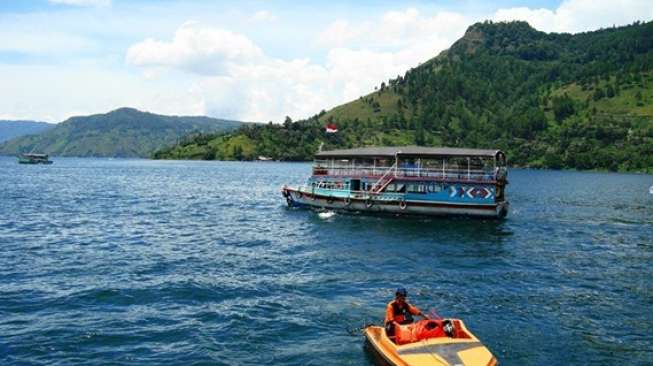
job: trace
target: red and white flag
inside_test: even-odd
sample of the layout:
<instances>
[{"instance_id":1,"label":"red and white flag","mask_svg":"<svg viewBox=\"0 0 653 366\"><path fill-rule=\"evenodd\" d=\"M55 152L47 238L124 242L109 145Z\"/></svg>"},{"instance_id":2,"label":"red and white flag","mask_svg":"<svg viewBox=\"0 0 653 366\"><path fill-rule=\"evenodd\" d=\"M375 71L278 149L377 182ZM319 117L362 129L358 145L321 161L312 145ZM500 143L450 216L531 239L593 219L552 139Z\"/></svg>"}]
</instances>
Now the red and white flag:
<instances>
[{"instance_id":1,"label":"red and white flag","mask_svg":"<svg viewBox=\"0 0 653 366\"><path fill-rule=\"evenodd\" d=\"M330 123L326 125L326 133L336 133L338 130L336 124L332 123Z\"/></svg>"}]
</instances>

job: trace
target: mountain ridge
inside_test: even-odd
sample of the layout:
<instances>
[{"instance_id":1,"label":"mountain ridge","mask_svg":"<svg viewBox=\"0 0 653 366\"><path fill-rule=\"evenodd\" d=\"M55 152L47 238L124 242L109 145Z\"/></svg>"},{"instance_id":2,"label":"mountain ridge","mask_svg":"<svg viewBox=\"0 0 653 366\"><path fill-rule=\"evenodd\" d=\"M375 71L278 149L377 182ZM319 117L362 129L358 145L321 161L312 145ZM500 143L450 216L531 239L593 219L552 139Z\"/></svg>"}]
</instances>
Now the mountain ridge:
<instances>
[{"instance_id":1,"label":"mountain ridge","mask_svg":"<svg viewBox=\"0 0 653 366\"><path fill-rule=\"evenodd\" d=\"M0 120L0 143L21 136L39 133L55 126L54 124L44 122L25 120Z\"/></svg>"},{"instance_id":2,"label":"mountain ridge","mask_svg":"<svg viewBox=\"0 0 653 366\"><path fill-rule=\"evenodd\" d=\"M39 135L24 136L13 139L0 144L0 154L13 155L24 152L36 151L56 156L147 157L156 149L175 142L182 137L191 134L215 132L225 132L240 127L244 122L199 116L168 116L145 112L127 106L104 113L71 117Z\"/></svg>"}]
</instances>

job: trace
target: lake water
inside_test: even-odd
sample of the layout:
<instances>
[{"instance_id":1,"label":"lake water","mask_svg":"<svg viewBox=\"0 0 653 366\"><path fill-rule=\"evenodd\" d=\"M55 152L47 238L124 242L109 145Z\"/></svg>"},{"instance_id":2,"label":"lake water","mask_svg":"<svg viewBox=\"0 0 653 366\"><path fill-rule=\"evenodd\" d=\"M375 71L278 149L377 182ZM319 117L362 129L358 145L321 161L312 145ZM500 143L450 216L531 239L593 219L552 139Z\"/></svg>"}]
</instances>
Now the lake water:
<instances>
[{"instance_id":1,"label":"lake water","mask_svg":"<svg viewBox=\"0 0 653 366\"><path fill-rule=\"evenodd\" d=\"M398 285L407 287L410 301L425 311L435 309L443 316L460 317L505 365L653 365L653 195L649 193L653 176L641 175L512 170L507 192L512 208L506 221L486 221L463 219L412 219L339 214L324 220L312 211L287 209L279 191L283 183L302 183L309 173L310 164L276 163L195 162L55 158L53 166L19 166L14 158L0 158L0 365L112 365L372 365L361 335L351 331L365 323L382 322L384 308Z\"/></svg>"}]
</instances>

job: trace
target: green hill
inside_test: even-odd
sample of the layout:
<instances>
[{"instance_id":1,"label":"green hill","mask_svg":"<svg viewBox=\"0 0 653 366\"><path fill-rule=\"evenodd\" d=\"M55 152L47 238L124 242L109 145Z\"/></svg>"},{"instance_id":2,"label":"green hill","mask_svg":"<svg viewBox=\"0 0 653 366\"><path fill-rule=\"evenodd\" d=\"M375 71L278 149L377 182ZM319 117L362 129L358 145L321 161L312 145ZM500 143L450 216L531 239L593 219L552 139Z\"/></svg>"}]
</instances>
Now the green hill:
<instances>
[{"instance_id":1,"label":"green hill","mask_svg":"<svg viewBox=\"0 0 653 366\"><path fill-rule=\"evenodd\" d=\"M18 121L0 120L0 143L20 136L28 135L33 134L37 134L55 126L54 124L44 122L28 121Z\"/></svg>"},{"instance_id":2,"label":"green hill","mask_svg":"<svg viewBox=\"0 0 653 366\"><path fill-rule=\"evenodd\" d=\"M121 108L108 113L71 118L40 134L15 138L0 145L0 154L15 154L32 151L61 156L135 157L149 157L157 147L174 144L183 136L192 134L230 131L241 126L242 122L215 119L206 117L188 117L166 116L143 112L129 108Z\"/></svg>"},{"instance_id":3,"label":"green hill","mask_svg":"<svg viewBox=\"0 0 653 366\"><path fill-rule=\"evenodd\" d=\"M375 92L306 120L297 122L244 128L227 135L203 136L199 139L187 139L180 144L157 152L157 158L187 158L186 151L203 151L202 158L229 159L251 159L261 155L283 160L309 160L321 144L326 148L413 144L431 146L451 146L481 148L497 147L506 151L512 165L537 167L645 171L653 171L653 21L571 35L539 32L524 22L476 23L450 49L380 86ZM336 123L340 131L336 134L326 135L322 127L329 122Z\"/></svg>"}]
</instances>

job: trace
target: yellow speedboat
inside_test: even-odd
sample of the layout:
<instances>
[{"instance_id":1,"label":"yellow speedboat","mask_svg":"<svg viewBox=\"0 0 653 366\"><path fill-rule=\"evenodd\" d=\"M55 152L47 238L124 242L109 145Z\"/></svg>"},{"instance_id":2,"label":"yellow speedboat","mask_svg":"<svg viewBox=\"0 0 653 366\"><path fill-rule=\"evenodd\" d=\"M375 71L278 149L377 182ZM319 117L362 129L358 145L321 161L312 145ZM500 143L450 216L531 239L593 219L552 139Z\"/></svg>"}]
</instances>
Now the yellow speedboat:
<instances>
[{"instance_id":1,"label":"yellow speedboat","mask_svg":"<svg viewBox=\"0 0 653 366\"><path fill-rule=\"evenodd\" d=\"M382 360L392 366L495 366L499 363L489 350L467 329L462 321L458 319L434 320L426 319L413 324L395 326L395 335L392 340L387 336L384 328L379 326L368 326L364 331L365 336L372 350L378 354Z\"/></svg>"}]
</instances>

